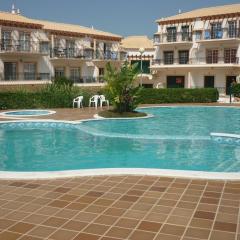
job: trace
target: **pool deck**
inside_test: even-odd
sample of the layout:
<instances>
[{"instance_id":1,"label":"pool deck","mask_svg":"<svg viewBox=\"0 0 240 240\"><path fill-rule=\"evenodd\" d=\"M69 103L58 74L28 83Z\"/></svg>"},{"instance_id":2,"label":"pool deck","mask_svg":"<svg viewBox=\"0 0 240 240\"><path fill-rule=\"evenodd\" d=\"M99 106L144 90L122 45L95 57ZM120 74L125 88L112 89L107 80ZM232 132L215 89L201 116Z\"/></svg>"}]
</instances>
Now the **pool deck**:
<instances>
[{"instance_id":1,"label":"pool deck","mask_svg":"<svg viewBox=\"0 0 240 240\"><path fill-rule=\"evenodd\" d=\"M43 180L0 180L0 239L7 240L39 240L43 239L56 240L119 240L123 239L138 240L240 240L240 181L222 181L150 176L124 176L107 176L75 177L59 179ZM67 120L73 121L90 118L99 111L92 108L82 109L51 109L57 111L55 115L27 118L30 119L44 119ZM11 120L0 118L0 121ZM221 104L210 104L219 106ZM235 104L233 106L240 106Z\"/></svg>"}]
</instances>

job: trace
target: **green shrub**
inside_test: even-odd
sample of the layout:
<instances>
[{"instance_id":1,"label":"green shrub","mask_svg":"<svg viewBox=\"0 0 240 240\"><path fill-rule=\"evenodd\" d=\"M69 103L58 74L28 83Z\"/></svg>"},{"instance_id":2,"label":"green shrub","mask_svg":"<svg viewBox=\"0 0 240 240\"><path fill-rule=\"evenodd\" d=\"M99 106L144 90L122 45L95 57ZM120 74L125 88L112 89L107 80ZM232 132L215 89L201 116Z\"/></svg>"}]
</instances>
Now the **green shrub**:
<instances>
[{"instance_id":1,"label":"green shrub","mask_svg":"<svg viewBox=\"0 0 240 240\"><path fill-rule=\"evenodd\" d=\"M82 95L84 98L83 105L88 107L89 99L92 95L100 94L104 91L100 88L95 87L93 88L90 87L86 88L81 88L74 86L72 87L68 85L62 85L50 84L35 92L32 92L21 89L14 91L4 92L0 92L0 109L23 109L46 108L67 108L72 107L72 100L76 97Z\"/></svg>"},{"instance_id":2,"label":"green shrub","mask_svg":"<svg viewBox=\"0 0 240 240\"><path fill-rule=\"evenodd\" d=\"M140 97L140 102L143 104L151 104L172 103L203 103L216 102L218 99L219 94L218 93L217 89L212 88L196 89L183 89L179 88L165 89L149 89L145 88L141 90Z\"/></svg>"},{"instance_id":3,"label":"green shrub","mask_svg":"<svg viewBox=\"0 0 240 240\"><path fill-rule=\"evenodd\" d=\"M56 77L52 82L52 84L59 86L65 85L69 86L73 86L74 81L73 83L73 81L69 79L64 76L60 77Z\"/></svg>"},{"instance_id":4,"label":"green shrub","mask_svg":"<svg viewBox=\"0 0 240 240\"><path fill-rule=\"evenodd\" d=\"M240 97L240 84L234 84L232 87L232 94L236 97Z\"/></svg>"}]
</instances>

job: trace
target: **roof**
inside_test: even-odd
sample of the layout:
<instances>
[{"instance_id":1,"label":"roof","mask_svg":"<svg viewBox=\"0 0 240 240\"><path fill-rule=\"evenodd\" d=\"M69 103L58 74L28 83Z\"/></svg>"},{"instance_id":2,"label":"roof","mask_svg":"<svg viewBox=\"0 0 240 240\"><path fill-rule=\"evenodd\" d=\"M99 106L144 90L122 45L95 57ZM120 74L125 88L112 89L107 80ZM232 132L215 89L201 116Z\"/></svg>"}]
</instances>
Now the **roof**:
<instances>
[{"instance_id":1,"label":"roof","mask_svg":"<svg viewBox=\"0 0 240 240\"><path fill-rule=\"evenodd\" d=\"M118 38L120 40L122 37L119 35L114 34L107 32L102 31L91 28L85 27L78 25L68 24L64 23L60 23L42 20L35 20L33 19L34 22L43 25L43 29L52 31L65 32L70 32L78 34L91 35L106 37Z\"/></svg>"},{"instance_id":2,"label":"roof","mask_svg":"<svg viewBox=\"0 0 240 240\"><path fill-rule=\"evenodd\" d=\"M229 14L240 13L240 4L233 4L229 5L225 5L212 7L197 9L187 12L164 18L160 19L159 19L155 22L160 23L170 21L184 20L187 19L194 19L203 17L214 16L225 14Z\"/></svg>"},{"instance_id":3,"label":"roof","mask_svg":"<svg viewBox=\"0 0 240 240\"><path fill-rule=\"evenodd\" d=\"M15 23L27 25L31 25L37 28L41 28L47 30L60 32L65 33L72 33L82 35L93 35L96 37L112 38L114 39L121 40L122 36L114 34L107 32L102 31L77 25L62 23L53 22L28 18L24 16L7 12L0 12L0 21L9 23L7 24Z\"/></svg>"},{"instance_id":4,"label":"roof","mask_svg":"<svg viewBox=\"0 0 240 240\"><path fill-rule=\"evenodd\" d=\"M150 49L154 49L153 42L154 41L150 40L147 36L130 36L125 38L124 38L121 43L121 46L125 49L137 49L141 48Z\"/></svg>"},{"instance_id":5,"label":"roof","mask_svg":"<svg viewBox=\"0 0 240 240\"><path fill-rule=\"evenodd\" d=\"M2 21L10 23L12 22L13 23L17 23L27 25L35 25L37 27L41 28L42 26L42 24L36 23L32 21L32 20L28 18L18 14L14 14L6 12L1 12L0 10L0 21Z\"/></svg>"}]
</instances>

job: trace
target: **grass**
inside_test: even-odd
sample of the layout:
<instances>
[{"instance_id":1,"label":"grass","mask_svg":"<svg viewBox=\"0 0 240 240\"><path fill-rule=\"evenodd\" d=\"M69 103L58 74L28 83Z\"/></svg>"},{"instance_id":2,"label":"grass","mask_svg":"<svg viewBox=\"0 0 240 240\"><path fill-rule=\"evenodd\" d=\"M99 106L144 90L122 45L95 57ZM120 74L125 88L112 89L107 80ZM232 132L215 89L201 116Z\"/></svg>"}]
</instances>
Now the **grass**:
<instances>
[{"instance_id":1,"label":"grass","mask_svg":"<svg viewBox=\"0 0 240 240\"><path fill-rule=\"evenodd\" d=\"M119 113L115 111L111 110L105 110L107 111L102 111L97 114L100 116L106 118L128 118L143 117L148 115L146 113L134 111L135 112L127 112Z\"/></svg>"}]
</instances>

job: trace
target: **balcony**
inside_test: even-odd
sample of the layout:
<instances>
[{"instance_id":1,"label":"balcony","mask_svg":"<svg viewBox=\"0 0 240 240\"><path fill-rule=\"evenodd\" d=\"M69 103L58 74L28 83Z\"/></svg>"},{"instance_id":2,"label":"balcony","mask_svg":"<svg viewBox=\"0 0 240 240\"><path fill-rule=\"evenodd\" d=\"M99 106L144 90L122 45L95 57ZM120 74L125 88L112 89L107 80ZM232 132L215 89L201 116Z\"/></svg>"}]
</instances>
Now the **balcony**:
<instances>
[{"instance_id":1,"label":"balcony","mask_svg":"<svg viewBox=\"0 0 240 240\"><path fill-rule=\"evenodd\" d=\"M50 73L31 73L29 72L21 73L17 72L19 73L4 73L6 74L2 77L1 81L47 81L51 80L51 76Z\"/></svg>"},{"instance_id":2,"label":"balcony","mask_svg":"<svg viewBox=\"0 0 240 240\"><path fill-rule=\"evenodd\" d=\"M192 44L192 33L190 32L178 32L175 34L170 34L166 33L160 34L155 34L153 38L154 45L171 45L180 44L184 45L188 44Z\"/></svg>"},{"instance_id":3,"label":"balcony","mask_svg":"<svg viewBox=\"0 0 240 240\"><path fill-rule=\"evenodd\" d=\"M240 62L238 57L227 58L221 57L216 57L208 58L210 57L207 57L203 58L189 58L191 59L183 58L175 58L167 61L162 59L154 59L152 62L152 67L155 68L168 68L197 67L202 67L206 66L213 67L220 67L239 66L240 68Z\"/></svg>"},{"instance_id":4,"label":"balcony","mask_svg":"<svg viewBox=\"0 0 240 240\"><path fill-rule=\"evenodd\" d=\"M0 46L0 53L3 54L39 54L48 55L49 53L49 46L48 42L31 41L13 40L4 40L6 41L1 41Z\"/></svg>"},{"instance_id":5,"label":"balcony","mask_svg":"<svg viewBox=\"0 0 240 240\"><path fill-rule=\"evenodd\" d=\"M82 76L78 78L70 79L76 84L100 84L104 83L104 81L103 76L96 77L88 76Z\"/></svg>"}]
</instances>

